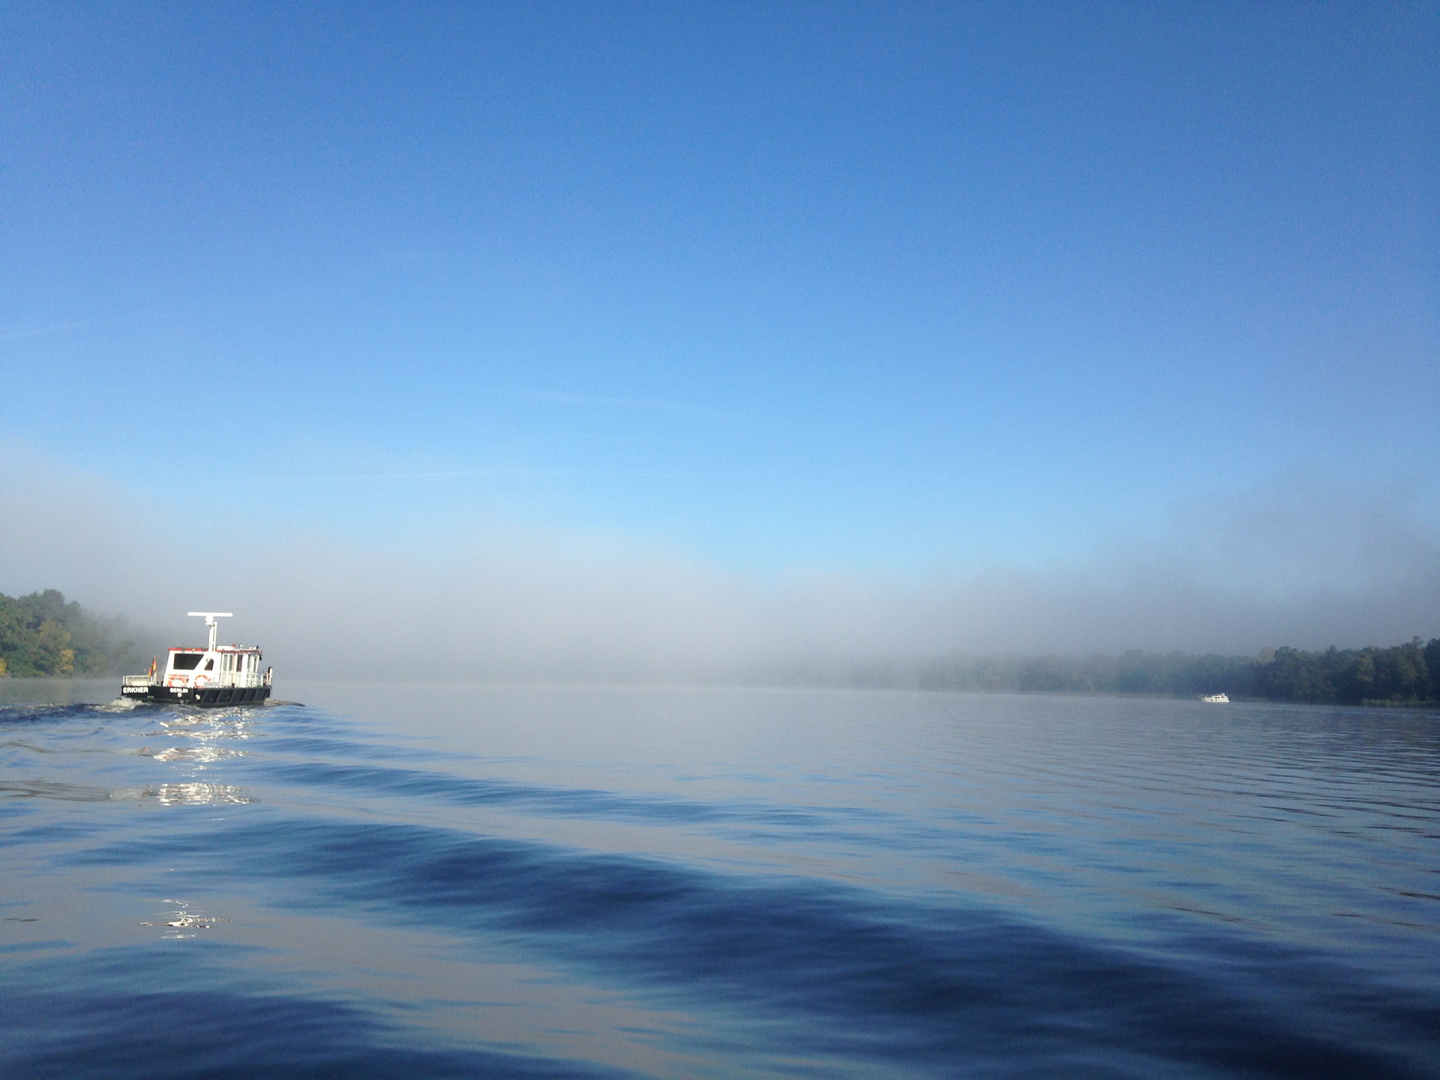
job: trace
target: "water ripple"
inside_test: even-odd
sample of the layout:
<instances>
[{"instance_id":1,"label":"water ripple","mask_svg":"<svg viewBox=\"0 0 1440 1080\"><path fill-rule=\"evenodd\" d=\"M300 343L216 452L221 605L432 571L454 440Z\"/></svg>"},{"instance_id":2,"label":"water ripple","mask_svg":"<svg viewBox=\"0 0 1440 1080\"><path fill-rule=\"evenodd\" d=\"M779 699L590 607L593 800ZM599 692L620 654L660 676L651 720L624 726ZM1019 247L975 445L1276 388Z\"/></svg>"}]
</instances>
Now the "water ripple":
<instances>
[{"instance_id":1,"label":"water ripple","mask_svg":"<svg viewBox=\"0 0 1440 1080\"><path fill-rule=\"evenodd\" d=\"M1186 702L941 695L478 690L469 694L375 689L358 716L322 705L227 712L81 706L0 706L0 1026L0 1070L15 1076L714 1076L1425 1077L1440 1058L1440 716L1263 706L1203 709Z\"/></svg>"}]
</instances>

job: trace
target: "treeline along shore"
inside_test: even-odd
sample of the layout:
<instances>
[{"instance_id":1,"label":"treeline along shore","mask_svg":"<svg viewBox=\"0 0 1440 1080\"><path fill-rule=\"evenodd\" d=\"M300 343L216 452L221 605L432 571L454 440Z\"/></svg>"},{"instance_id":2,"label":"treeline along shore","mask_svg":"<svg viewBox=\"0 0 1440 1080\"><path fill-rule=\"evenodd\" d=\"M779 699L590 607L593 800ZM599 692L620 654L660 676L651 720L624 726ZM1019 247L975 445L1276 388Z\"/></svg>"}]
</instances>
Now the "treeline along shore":
<instances>
[{"instance_id":1,"label":"treeline along shore","mask_svg":"<svg viewBox=\"0 0 1440 1080\"><path fill-rule=\"evenodd\" d=\"M1307 703L1440 705L1440 637L1424 642L1417 637L1408 643L1389 647L1311 651L1282 646L1253 657L1131 651L1120 654L967 657L953 654L914 664L881 663L826 670L799 668L741 680L771 684L911 688L939 691L1040 692L1192 696L1225 693L1231 697ZM0 677L51 676L106 676L142 670L148 660L139 647L136 634L122 617L96 617L55 589L13 598L0 593Z\"/></svg>"},{"instance_id":2,"label":"treeline along shore","mask_svg":"<svg viewBox=\"0 0 1440 1080\"><path fill-rule=\"evenodd\" d=\"M106 676L139 669L140 653L136 637L122 617L101 618L84 611L78 602L67 602L59 590L49 589L16 598L0 594L0 677L53 676Z\"/></svg>"},{"instance_id":3,"label":"treeline along shore","mask_svg":"<svg viewBox=\"0 0 1440 1080\"><path fill-rule=\"evenodd\" d=\"M1142 694L1188 696L1224 693L1231 697L1293 702L1341 704L1440 704L1440 637L1425 643L1419 638L1398 646L1309 651L1288 647L1266 650L1256 657L1129 651L1117 657L1104 655L975 658L955 657L937 659L922 667L917 682L924 689L944 690Z\"/></svg>"}]
</instances>

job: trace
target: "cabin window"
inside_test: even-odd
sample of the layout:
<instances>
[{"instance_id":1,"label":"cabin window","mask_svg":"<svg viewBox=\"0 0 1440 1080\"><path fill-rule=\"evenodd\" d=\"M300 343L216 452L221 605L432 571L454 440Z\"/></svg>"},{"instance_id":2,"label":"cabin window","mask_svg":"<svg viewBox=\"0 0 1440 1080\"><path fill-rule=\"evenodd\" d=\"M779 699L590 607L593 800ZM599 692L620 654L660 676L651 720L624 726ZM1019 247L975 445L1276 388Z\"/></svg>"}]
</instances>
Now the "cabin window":
<instances>
[{"instance_id":1,"label":"cabin window","mask_svg":"<svg viewBox=\"0 0 1440 1080\"><path fill-rule=\"evenodd\" d=\"M214 659L212 658L206 661L205 670L214 670Z\"/></svg>"},{"instance_id":2,"label":"cabin window","mask_svg":"<svg viewBox=\"0 0 1440 1080\"><path fill-rule=\"evenodd\" d=\"M204 654L197 653L187 654L176 653L172 655L171 661L173 669L178 670L192 670L197 667Z\"/></svg>"}]
</instances>

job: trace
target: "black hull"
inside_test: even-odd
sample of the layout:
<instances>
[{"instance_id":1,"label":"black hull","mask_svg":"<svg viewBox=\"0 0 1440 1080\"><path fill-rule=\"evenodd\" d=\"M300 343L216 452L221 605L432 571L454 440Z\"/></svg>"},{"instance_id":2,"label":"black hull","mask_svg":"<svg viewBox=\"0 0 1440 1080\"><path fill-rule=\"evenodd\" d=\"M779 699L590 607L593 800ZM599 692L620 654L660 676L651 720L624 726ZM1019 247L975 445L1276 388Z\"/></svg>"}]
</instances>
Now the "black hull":
<instances>
[{"instance_id":1,"label":"black hull","mask_svg":"<svg viewBox=\"0 0 1440 1080\"><path fill-rule=\"evenodd\" d=\"M122 686L122 697L132 700L163 704L179 704L203 707L214 707L263 704L271 695L270 686L248 687L208 687L199 689L188 687L168 687L152 684L144 686Z\"/></svg>"}]
</instances>

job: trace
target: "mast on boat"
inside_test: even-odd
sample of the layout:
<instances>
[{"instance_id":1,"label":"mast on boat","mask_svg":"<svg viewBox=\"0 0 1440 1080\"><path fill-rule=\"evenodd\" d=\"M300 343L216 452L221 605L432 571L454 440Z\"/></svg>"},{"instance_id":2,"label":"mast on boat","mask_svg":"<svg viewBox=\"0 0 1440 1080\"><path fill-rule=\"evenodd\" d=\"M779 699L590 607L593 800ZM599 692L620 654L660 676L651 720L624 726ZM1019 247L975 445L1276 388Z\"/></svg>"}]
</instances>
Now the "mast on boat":
<instances>
[{"instance_id":1,"label":"mast on boat","mask_svg":"<svg viewBox=\"0 0 1440 1080\"><path fill-rule=\"evenodd\" d=\"M232 613L218 612L193 612L187 612L187 616L198 617L203 617L209 632L208 650L213 652L216 648L218 624L216 620L220 618L233 617Z\"/></svg>"}]
</instances>

